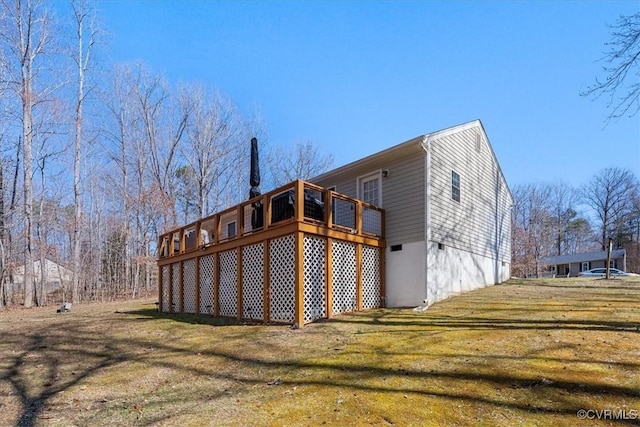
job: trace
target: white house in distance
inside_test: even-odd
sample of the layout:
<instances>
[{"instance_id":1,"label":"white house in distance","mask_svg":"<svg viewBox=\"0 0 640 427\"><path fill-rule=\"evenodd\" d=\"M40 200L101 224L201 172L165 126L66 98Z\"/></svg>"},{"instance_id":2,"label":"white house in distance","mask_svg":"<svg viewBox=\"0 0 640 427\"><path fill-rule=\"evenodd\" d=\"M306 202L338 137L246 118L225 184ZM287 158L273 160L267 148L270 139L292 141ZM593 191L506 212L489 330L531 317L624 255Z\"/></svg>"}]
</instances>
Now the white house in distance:
<instances>
[{"instance_id":1,"label":"white house in distance","mask_svg":"<svg viewBox=\"0 0 640 427\"><path fill-rule=\"evenodd\" d=\"M33 261L33 267L34 273L33 278L34 282L39 282L44 277L44 291L48 293L59 289L66 285L70 285L72 278L72 271L69 269L49 259L45 258L44 261L44 275L42 274L41 263L40 259ZM24 276L25 266L20 264L13 272L13 281L15 285L22 285L24 282Z\"/></svg>"},{"instance_id":2,"label":"white house in distance","mask_svg":"<svg viewBox=\"0 0 640 427\"><path fill-rule=\"evenodd\" d=\"M378 206L385 210L385 232L387 243L385 251L385 304L389 307L417 306L425 303L429 305L453 295L505 281L510 277L511 227L512 196L481 122L477 120L415 138L326 173L311 180L315 184Z\"/></svg>"}]
</instances>

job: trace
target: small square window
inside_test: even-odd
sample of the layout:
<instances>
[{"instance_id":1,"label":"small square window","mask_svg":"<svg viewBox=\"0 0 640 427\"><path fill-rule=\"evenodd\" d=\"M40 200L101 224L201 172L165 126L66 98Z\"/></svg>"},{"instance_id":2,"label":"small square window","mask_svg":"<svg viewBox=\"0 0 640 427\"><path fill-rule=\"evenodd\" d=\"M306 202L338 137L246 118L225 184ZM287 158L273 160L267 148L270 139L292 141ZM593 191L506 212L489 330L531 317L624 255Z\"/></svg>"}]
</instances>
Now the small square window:
<instances>
[{"instance_id":1,"label":"small square window","mask_svg":"<svg viewBox=\"0 0 640 427\"><path fill-rule=\"evenodd\" d=\"M452 171L452 199L457 202L460 202L461 198L460 177L460 175L454 171Z\"/></svg>"}]
</instances>

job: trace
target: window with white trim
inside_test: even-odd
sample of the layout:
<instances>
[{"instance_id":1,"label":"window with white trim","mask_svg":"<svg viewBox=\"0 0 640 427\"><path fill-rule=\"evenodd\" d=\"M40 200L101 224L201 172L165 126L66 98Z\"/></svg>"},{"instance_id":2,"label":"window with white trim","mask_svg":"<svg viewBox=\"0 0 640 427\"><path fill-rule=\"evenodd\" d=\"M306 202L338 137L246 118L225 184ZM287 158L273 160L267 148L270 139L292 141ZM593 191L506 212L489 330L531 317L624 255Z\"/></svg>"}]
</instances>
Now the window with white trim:
<instances>
[{"instance_id":1,"label":"window with white trim","mask_svg":"<svg viewBox=\"0 0 640 427\"><path fill-rule=\"evenodd\" d=\"M452 170L452 199L457 202L460 202L461 198L461 196L460 175L456 172Z\"/></svg>"},{"instance_id":2,"label":"window with white trim","mask_svg":"<svg viewBox=\"0 0 640 427\"><path fill-rule=\"evenodd\" d=\"M581 271L586 271L590 270L590 262L582 262L581 265Z\"/></svg>"},{"instance_id":3,"label":"window with white trim","mask_svg":"<svg viewBox=\"0 0 640 427\"><path fill-rule=\"evenodd\" d=\"M376 173L358 178L358 198L367 203L381 207L382 205L380 172L376 172Z\"/></svg>"}]
</instances>

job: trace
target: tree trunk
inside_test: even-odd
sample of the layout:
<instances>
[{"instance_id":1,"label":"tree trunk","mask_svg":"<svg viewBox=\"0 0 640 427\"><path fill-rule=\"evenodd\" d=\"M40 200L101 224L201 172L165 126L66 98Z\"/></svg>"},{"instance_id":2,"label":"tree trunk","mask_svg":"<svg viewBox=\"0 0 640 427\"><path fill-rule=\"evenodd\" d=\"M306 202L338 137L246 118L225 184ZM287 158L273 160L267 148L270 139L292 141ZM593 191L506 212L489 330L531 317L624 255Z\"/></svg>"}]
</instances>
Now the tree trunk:
<instances>
[{"instance_id":1,"label":"tree trunk","mask_svg":"<svg viewBox=\"0 0 640 427\"><path fill-rule=\"evenodd\" d=\"M23 78L23 129L24 187L24 224L25 232L24 259L24 305L27 309L33 305L33 278L34 272L32 246L33 242L32 217L33 219L32 210L33 197L32 190L32 176L33 172L32 163L32 119L31 82L30 77L25 77L31 73L29 67Z\"/></svg>"}]
</instances>

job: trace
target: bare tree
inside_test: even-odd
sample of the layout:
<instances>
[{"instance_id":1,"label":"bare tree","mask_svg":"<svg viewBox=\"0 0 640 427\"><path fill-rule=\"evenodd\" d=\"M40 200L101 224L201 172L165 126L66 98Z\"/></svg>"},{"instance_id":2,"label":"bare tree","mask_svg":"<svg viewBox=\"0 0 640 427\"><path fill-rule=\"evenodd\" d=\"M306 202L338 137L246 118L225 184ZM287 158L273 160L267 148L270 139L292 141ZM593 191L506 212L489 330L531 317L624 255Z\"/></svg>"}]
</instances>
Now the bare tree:
<instances>
[{"instance_id":1,"label":"bare tree","mask_svg":"<svg viewBox=\"0 0 640 427\"><path fill-rule=\"evenodd\" d=\"M638 190L638 180L631 171L615 167L610 167L602 170L589 181L581 190L583 202L595 212L596 218L596 227L599 233L599 237L602 251L606 249L609 237L613 238L616 247L620 247L622 242L620 238L623 233L623 226L633 209L633 198Z\"/></svg>"},{"instance_id":2,"label":"bare tree","mask_svg":"<svg viewBox=\"0 0 640 427\"><path fill-rule=\"evenodd\" d=\"M76 50L72 57L75 63L76 76L75 121L73 176L74 211L73 231L72 268L72 301L77 302L79 298L79 289L81 266L81 246L82 198L80 178L81 172L82 144L83 145L84 106L91 89L86 83L87 76L93 60L92 52L97 40L97 30L95 24L95 12L91 8L87 0L72 0L71 5L73 12L76 40Z\"/></svg>"},{"instance_id":3,"label":"bare tree","mask_svg":"<svg viewBox=\"0 0 640 427\"><path fill-rule=\"evenodd\" d=\"M12 63L8 67L12 90L18 95L21 111L23 151L24 219L24 307L31 307L33 303L33 230L32 226L33 212L33 185L32 181L33 169L33 145L34 131L33 127L34 115L34 108L40 103L47 99L50 90L41 89L36 86L37 79L46 80L41 74L44 70L40 60L45 54L47 48L52 42L51 22L48 14L41 3L35 0L3 0L2 5L7 14L8 25L3 25L4 30L0 36L4 44L12 57Z\"/></svg>"},{"instance_id":4,"label":"bare tree","mask_svg":"<svg viewBox=\"0 0 640 427\"><path fill-rule=\"evenodd\" d=\"M120 194L111 198L119 207L110 219L117 222L120 215L120 227L114 226L111 232L103 237L109 246L104 253L109 262L116 262L119 267L111 269L118 275L110 275L108 280L123 293L137 294L140 287L140 279L144 280L147 289L151 275L152 246L155 242L159 222L175 224L175 174L178 148L186 121L174 102L169 88L164 79L141 64L127 64L116 67L111 88L104 95L105 105L109 113L104 125L105 148L111 162L118 170L111 191L117 189ZM112 252L113 247L119 247L121 252Z\"/></svg>"},{"instance_id":5,"label":"bare tree","mask_svg":"<svg viewBox=\"0 0 640 427\"><path fill-rule=\"evenodd\" d=\"M566 183L562 182L556 182L548 184L550 201L550 212L551 220L555 229L555 255L564 255L587 249L588 242L592 237L591 230L586 219L582 218L577 211L578 199L578 193L573 187Z\"/></svg>"},{"instance_id":6,"label":"bare tree","mask_svg":"<svg viewBox=\"0 0 640 427\"><path fill-rule=\"evenodd\" d=\"M607 106L610 110L609 119L618 118L628 114L633 117L640 109L640 12L627 16L621 16L611 28L611 41L606 44L609 49L601 60L607 64L602 67L606 75L604 80L597 79L594 84L580 94L584 96L589 96L597 98L605 94L609 98Z\"/></svg>"},{"instance_id":7,"label":"bare tree","mask_svg":"<svg viewBox=\"0 0 640 427\"><path fill-rule=\"evenodd\" d=\"M543 184L527 184L513 187L514 205L512 211L512 266L514 274L525 277L530 276L539 276L542 270L541 258L552 254L554 246L555 227L551 212L551 190L549 185Z\"/></svg>"},{"instance_id":8,"label":"bare tree","mask_svg":"<svg viewBox=\"0 0 640 427\"><path fill-rule=\"evenodd\" d=\"M195 85L184 90L181 97L184 112L187 119L186 136L181 152L187 167L180 168L178 175L187 186L195 185L193 200L185 200L185 207L190 203L194 207L193 219L206 216L209 212L223 207L214 197L225 192L229 183L229 178L238 175L238 161L243 133L242 122L231 100L219 92L206 90L202 85Z\"/></svg>"},{"instance_id":9,"label":"bare tree","mask_svg":"<svg viewBox=\"0 0 640 427\"><path fill-rule=\"evenodd\" d=\"M332 154L324 155L317 146L310 141L303 142L298 142L294 146L287 149L279 148L274 150L268 158L268 165L273 183L276 187L283 185L297 179L301 179L306 180L325 172L333 165L334 157Z\"/></svg>"},{"instance_id":10,"label":"bare tree","mask_svg":"<svg viewBox=\"0 0 640 427\"><path fill-rule=\"evenodd\" d=\"M130 231L131 216L129 191L131 168L129 148L134 138L135 118L135 98L134 89L135 73L130 67L120 66L114 70L111 86L103 94L104 104L108 112L102 127L102 132L105 138L103 146L106 154L112 165L116 167L117 173L106 177L110 179L111 200L122 210L119 227L113 227L110 237L105 235L103 244L106 250L114 250L122 255L123 262L122 270L113 268L112 263L106 262L103 270L105 284L109 286L126 283L130 275L130 246L127 242ZM110 273L105 274L108 268Z\"/></svg>"}]
</instances>

